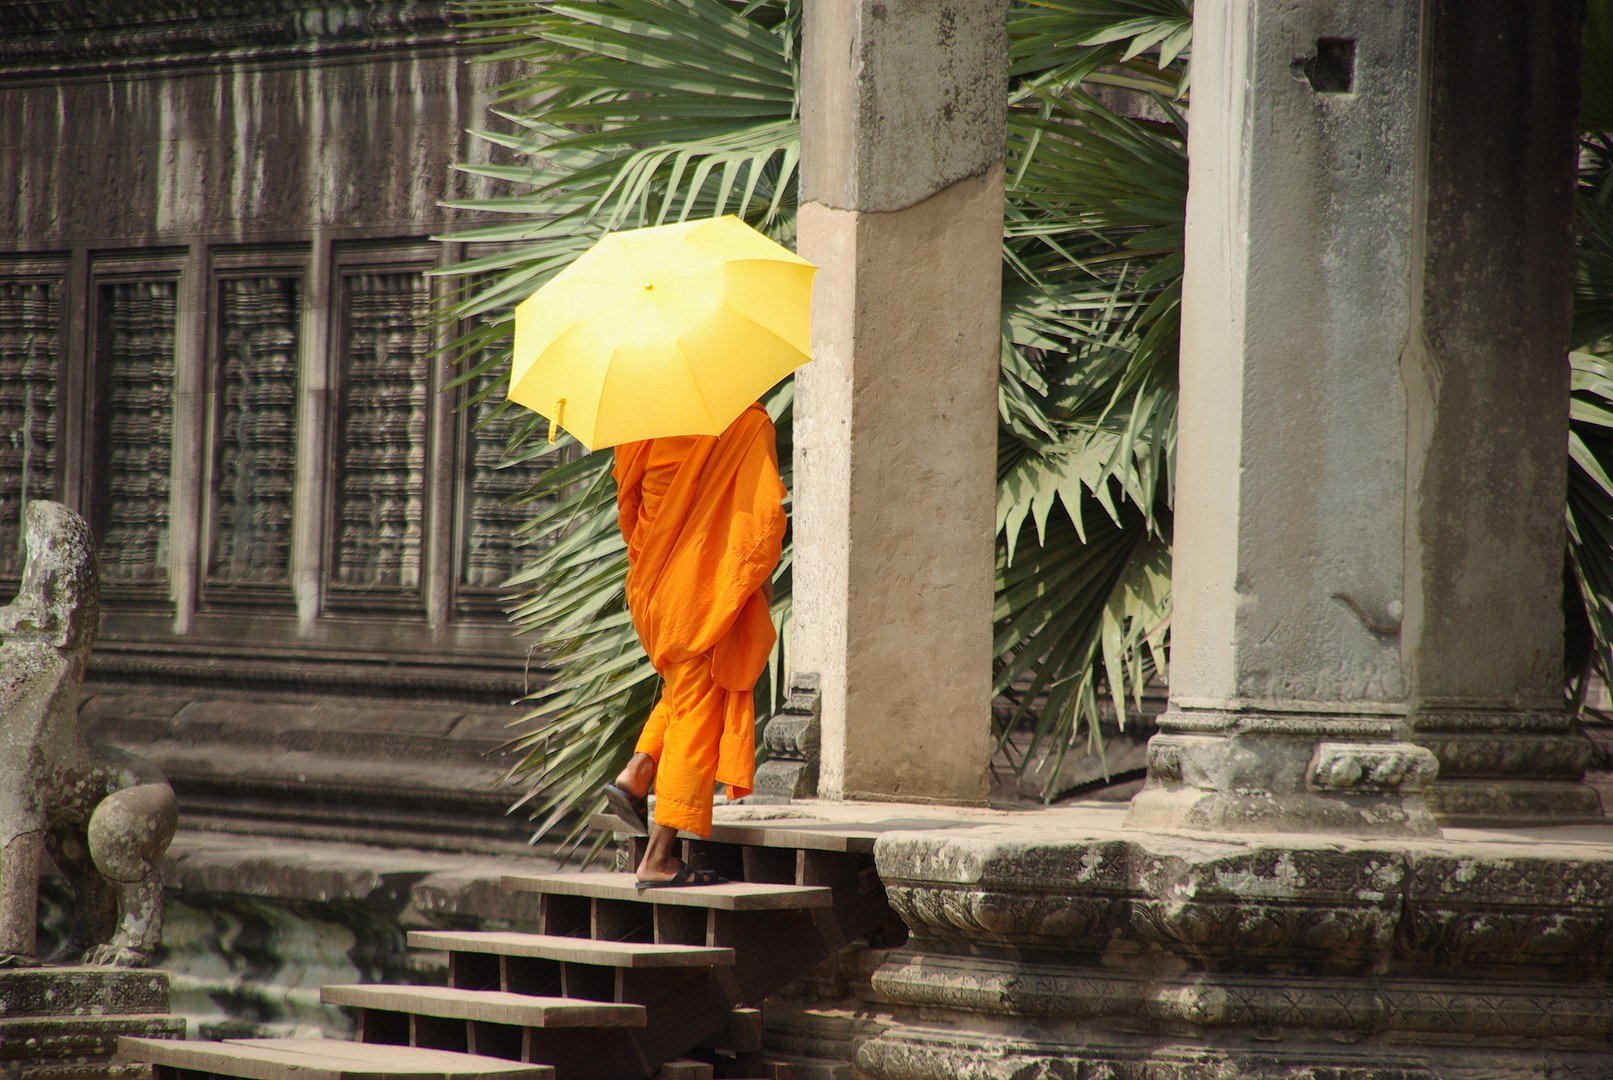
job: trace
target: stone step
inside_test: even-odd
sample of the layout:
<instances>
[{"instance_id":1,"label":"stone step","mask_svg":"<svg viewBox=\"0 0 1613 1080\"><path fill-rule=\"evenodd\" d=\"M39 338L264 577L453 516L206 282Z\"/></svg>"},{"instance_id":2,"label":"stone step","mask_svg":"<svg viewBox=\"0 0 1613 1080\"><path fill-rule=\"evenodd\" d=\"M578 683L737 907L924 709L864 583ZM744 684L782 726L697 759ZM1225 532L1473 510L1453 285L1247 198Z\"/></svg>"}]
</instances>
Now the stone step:
<instances>
[{"instance_id":1,"label":"stone step","mask_svg":"<svg viewBox=\"0 0 1613 1080\"><path fill-rule=\"evenodd\" d=\"M217 1042L186 1042L128 1038L121 1040L119 1050L123 1060L247 1080L485 1080L551 1080L555 1072L551 1066L521 1063L465 1053L320 1039L246 1039Z\"/></svg>"},{"instance_id":2,"label":"stone step","mask_svg":"<svg viewBox=\"0 0 1613 1080\"><path fill-rule=\"evenodd\" d=\"M508 875L502 880L506 888L555 895L564 895L732 911L787 910L830 907L833 903L832 891L825 887L765 884L735 881L720 885L649 889L637 889L633 873L625 872L540 875Z\"/></svg>"},{"instance_id":3,"label":"stone step","mask_svg":"<svg viewBox=\"0 0 1613 1080\"><path fill-rule=\"evenodd\" d=\"M185 1026L182 1018L161 1013L146 1014L22 1016L0 1018L0 1062L20 1061L31 1064L71 1060L75 1058L108 1057L114 1052L120 1036L142 1036L157 1039L183 1037Z\"/></svg>"},{"instance_id":4,"label":"stone step","mask_svg":"<svg viewBox=\"0 0 1613 1080\"><path fill-rule=\"evenodd\" d=\"M489 954L628 968L693 967L734 964L734 950L727 948L635 942L599 941L586 938L512 932L469 932L413 931L408 934L408 944L413 948Z\"/></svg>"},{"instance_id":5,"label":"stone step","mask_svg":"<svg viewBox=\"0 0 1613 1080\"><path fill-rule=\"evenodd\" d=\"M328 985L321 988L321 1000L327 1004L370 1010L541 1028L645 1027L646 1011L642 1006L571 998L538 996L499 991L417 986L372 985Z\"/></svg>"},{"instance_id":6,"label":"stone step","mask_svg":"<svg viewBox=\"0 0 1613 1080\"><path fill-rule=\"evenodd\" d=\"M168 1008L168 980L164 973L150 970L79 966L0 969L0 1019L24 1016L59 1016L85 1014L153 1014L166 1012Z\"/></svg>"}]
</instances>

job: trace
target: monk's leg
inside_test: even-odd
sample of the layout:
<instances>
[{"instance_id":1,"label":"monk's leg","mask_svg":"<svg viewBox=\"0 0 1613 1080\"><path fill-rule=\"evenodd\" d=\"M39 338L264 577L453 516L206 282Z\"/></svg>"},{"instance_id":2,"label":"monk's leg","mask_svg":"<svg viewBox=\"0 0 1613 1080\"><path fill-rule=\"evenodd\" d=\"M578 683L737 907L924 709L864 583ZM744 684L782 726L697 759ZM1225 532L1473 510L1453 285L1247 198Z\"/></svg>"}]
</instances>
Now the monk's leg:
<instances>
[{"instance_id":1,"label":"monk's leg","mask_svg":"<svg viewBox=\"0 0 1613 1080\"><path fill-rule=\"evenodd\" d=\"M666 714L655 778L656 801L653 824L638 875L644 881L667 880L680 869L676 840L679 829L709 837L719 746L723 730L725 693L711 681L710 664L702 657L667 671L662 706Z\"/></svg>"},{"instance_id":2,"label":"monk's leg","mask_svg":"<svg viewBox=\"0 0 1613 1080\"><path fill-rule=\"evenodd\" d=\"M615 781L615 785L636 799L644 799L649 791L657 769L656 760L649 752L636 750Z\"/></svg>"}]
</instances>

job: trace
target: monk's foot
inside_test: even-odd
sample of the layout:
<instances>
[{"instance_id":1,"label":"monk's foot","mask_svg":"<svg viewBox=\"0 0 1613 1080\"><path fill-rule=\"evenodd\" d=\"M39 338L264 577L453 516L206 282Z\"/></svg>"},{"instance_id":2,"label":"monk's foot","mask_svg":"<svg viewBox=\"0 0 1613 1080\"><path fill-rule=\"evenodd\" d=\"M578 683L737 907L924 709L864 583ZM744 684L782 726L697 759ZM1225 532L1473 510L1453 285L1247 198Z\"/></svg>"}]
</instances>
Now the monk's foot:
<instances>
[{"instance_id":1,"label":"monk's foot","mask_svg":"<svg viewBox=\"0 0 1613 1080\"><path fill-rule=\"evenodd\" d=\"M681 860L674 860L671 873L664 873L658 869L653 876L646 873L645 864L641 863L637 876L636 884L640 889L664 887L701 886L726 884L727 880L710 869L696 869Z\"/></svg>"},{"instance_id":2,"label":"monk's foot","mask_svg":"<svg viewBox=\"0 0 1613 1080\"><path fill-rule=\"evenodd\" d=\"M637 879L641 881L666 881L675 876L684 865L681 859L674 857L653 860L647 856L638 866L636 872Z\"/></svg>"},{"instance_id":3,"label":"monk's foot","mask_svg":"<svg viewBox=\"0 0 1613 1080\"><path fill-rule=\"evenodd\" d=\"M656 761L647 754L636 752L615 780L615 786L626 792L636 799L641 800L647 796L656 772Z\"/></svg>"}]
</instances>

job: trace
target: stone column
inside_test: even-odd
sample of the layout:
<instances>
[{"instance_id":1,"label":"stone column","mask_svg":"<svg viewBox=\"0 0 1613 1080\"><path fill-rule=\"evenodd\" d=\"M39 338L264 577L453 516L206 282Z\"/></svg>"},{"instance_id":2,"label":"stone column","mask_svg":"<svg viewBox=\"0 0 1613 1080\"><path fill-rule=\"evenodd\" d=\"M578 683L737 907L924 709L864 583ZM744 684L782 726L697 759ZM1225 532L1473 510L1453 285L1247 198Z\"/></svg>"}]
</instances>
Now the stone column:
<instances>
[{"instance_id":1,"label":"stone column","mask_svg":"<svg viewBox=\"0 0 1613 1080\"><path fill-rule=\"evenodd\" d=\"M1554 810L1594 808L1595 794L1577 781L1585 759L1561 706L1563 523L1571 196L1577 59L1573 5L1456 0L1391 0L1368 7L1339 0L1202 0L1196 5L1175 550L1171 706L1150 749L1150 783L1132 805L1130 825L1228 830L1319 829L1378 835L1433 832L1428 787L1440 767L1460 781L1448 804L1470 813L1518 809L1505 795L1522 785Z\"/></svg>"},{"instance_id":2,"label":"stone column","mask_svg":"<svg viewBox=\"0 0 1613 1080\"><path fill-rule=\"evenodd\" d=\"M1006 0L808 0L805 10L800 253L820 265L813 317L814 360L797 375L794 478L794 670L821 678L820 793L826 797L981 803L988 788L994 501L1006 71Z\"/></svg>"}]
</instances>

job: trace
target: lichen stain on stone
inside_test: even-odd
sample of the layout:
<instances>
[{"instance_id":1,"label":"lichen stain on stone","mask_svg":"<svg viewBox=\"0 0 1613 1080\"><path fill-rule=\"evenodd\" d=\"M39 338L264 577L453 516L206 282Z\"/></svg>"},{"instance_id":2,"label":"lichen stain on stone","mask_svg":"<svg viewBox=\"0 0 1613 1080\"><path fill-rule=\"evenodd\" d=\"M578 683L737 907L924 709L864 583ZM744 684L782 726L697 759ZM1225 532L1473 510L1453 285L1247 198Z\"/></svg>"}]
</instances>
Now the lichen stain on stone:
<instances>
[{"instance_id":1,"label":"lichen stain on stone","mask_svg":"<svg viewBox=\"0 0 1613 1080\"><path fill-rule=\"evenodd\" d=\"M1292 896L1303 890L1308 881L1294 862L1290 852L1282 852L1271 863L1268 870L1261 872L1253 863L1217 864L1213 871L1212 878L1214 889L1237 896Z\"/></svg>"}]
</instances>

